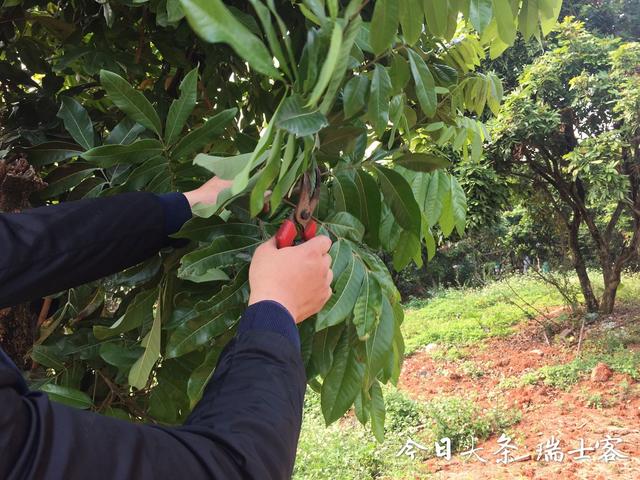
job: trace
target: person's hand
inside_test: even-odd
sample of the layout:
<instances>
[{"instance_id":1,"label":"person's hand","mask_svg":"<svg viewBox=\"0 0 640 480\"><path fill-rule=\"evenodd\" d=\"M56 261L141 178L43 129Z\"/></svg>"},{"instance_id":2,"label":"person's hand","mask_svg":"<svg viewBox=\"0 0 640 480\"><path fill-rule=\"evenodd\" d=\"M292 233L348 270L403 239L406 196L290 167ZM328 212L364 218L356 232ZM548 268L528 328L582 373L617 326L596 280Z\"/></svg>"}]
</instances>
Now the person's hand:
<instances>
[{"instance_id":1,"label":"person's hand","mask_svg":"<svg viewBox=\"0 0 640 480\"><path fill-rule=\"evenodd\" d=\"M197 189L189 192L184 193L184 194L188 201L190 206L193 207L197 202L205 205L212 205L217 202L217 198L220 192L225 189L230 188L233 183L233 180L224 180L218 177L214 177Z\"/></svg>"},{"instance_id":2,"label":"person's hand","mask_svg":"<svg viewBox=\"0 0 640 480\"><path fill-rule=\"evenodd\" d=\"M284 306L298 323L319 312L331 296L332 292L330 287L333 277L331 269L331 258L328 253L332 241L326 236L317 236L301 245L277 249L275 236L257 248L251 262L249 275L250 291L249 305L265 300L273 300Z\"/></svg>"}]
</instances>

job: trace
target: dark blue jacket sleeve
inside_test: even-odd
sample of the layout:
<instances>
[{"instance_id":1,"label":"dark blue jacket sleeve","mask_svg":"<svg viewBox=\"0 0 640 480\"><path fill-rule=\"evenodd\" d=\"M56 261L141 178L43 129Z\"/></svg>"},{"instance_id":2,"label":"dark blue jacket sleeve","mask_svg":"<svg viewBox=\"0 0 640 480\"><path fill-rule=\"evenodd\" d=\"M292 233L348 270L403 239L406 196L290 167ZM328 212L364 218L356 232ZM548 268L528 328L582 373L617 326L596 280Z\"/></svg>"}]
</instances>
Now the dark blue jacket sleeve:
<instances>
[{"instance_id":1,"label":"dark blue jacket sleeve","mask_svg":"<svg viewBox=\"0 0 640 480\"><path fill-rule=\"evenodd\" d=\"M17 369L0 363L0 478L61 480L86 479L183 479L285 479L291 477L302 417L305 377L295 324L286 309L274 302L262 302L248 308L240 323L236 337L227 345L201 400L183 426L173 428L135 424L51 403L43 393L24 392Z\"/></svg>"},{"instance_id":2,"label":"dark blue jacket sleeve","mask_svg":"<svg viewBox=\"0 0 640 480\"><path fill-rule=\"evenodd\" d=\"M192 215L187 199L180 192L158 196L150 193L136 192L104 198L83 200L33 209L14 214L0 214L0 308L34 300L105 276L134 265L156 253L169 242L167 235L176 232Z\"/></svg>"}]
</instances>

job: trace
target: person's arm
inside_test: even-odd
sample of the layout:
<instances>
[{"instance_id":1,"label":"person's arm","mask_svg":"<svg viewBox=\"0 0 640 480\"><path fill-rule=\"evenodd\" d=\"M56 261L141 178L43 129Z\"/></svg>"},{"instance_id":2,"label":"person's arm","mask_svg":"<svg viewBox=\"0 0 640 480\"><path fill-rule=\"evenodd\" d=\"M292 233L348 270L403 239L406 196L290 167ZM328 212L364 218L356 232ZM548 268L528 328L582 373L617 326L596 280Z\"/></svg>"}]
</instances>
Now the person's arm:
<instances>
[{"instance_id":1,"label":"person's arm","mask_svg":"<svg viewBox=\"0 0 640 480\"><path fill-rule=\"evenodd\" d=\"M278 250L273 239L259 248L254 255L250 271L250 305L241 319L236 336L225 349L202 398L184 426L173 428L140 425L77 410L50 402L43 393L26 393L17 386L16 373L0 367L0 406L0 478L46 478L50 480L80 478L136 480L188 478L193 480L206 479L285 479L291 476L301 424L305 378L296 323L320 310L330 295L331 275L328 237L317 237L303 245ZM288 281L275 283L284 273Z\"/></svg>"},{"instance_id":2,"label":"person's arm","mask_svg":"<svg viewBox=\"0 0 640 480\"><path fill-rule=\"evenodd\" d=\"M227 187L229 182L213 179L198 189L185 194L177 193L158 195L143 192L127 193L110 197L84 200L37 208L14 214L0 214L0 308L32 300L92 281L134 265L156 253L168 243L168 235L176 232L191 216L191 205L198 203L214 203L220 190Z\"/></svg>"}]
</instances>

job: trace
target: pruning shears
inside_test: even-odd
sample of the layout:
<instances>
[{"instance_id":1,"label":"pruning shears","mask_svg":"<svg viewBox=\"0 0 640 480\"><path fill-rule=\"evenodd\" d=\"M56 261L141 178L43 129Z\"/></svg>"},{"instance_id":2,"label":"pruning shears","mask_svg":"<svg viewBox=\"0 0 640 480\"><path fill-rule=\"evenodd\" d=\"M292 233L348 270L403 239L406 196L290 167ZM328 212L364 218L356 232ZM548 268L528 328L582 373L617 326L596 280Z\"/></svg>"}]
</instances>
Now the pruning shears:
<instances>
[{"instance_id":1,"label":"pruning shears","mask_svg":"<svg viewBox=\"0 0 640 480\"><path fill-rule=\"evenodd\" d=\"M320 179L320 171L316 168L315 175L315 183L312 191L310 174L307 170L299 181L299 198L295 209L288 218L284 220L276 234L276 240L277 248L281 248L293 246L296 240L301 236L302 241L306 241L316 236L317 230L317 224L312 215L319 201L321 180Z\"/></svg>"}]
</instances>

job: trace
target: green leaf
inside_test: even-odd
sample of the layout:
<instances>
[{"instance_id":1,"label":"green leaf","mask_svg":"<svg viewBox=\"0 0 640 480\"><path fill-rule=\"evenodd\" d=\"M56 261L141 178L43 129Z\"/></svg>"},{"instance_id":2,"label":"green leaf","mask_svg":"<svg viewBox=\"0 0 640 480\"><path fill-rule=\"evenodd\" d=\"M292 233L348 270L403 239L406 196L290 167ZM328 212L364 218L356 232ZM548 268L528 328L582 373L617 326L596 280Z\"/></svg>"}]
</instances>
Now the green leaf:
<instances>
[{"instance_id":1,"label":"green leaf","mask_svg":"<svg viewBox=\"0 0 640 480\"><path fill-rule=\"evenodd\" d=\"M209 349L204 360L191 374L188 381L187 392L190 402L190 407L193 409L202 397L205 388L212 377L216 367L218 359L222 351L222 348L215 347Z\"/></svg>"},{"instance_id":2,"label":"green leaf","mask_svg":"<svg viewBox=\"0 0 640 480\"><path fill-rule=\"evenodd\" d=\"M154 132L160 137L162 128L159 116L142 92L136 90L124 79L115 73L105 70L100 70L100 82L105 89L109 98L117 107L128 115L133 120L143 125Z\"/></svg>"},{"instance_id":3,"label":"green leaf","mask_svg":"<svg viewBox=\"0 0 640 480\"><path fill-rule=\"evenodd\" d=\"M161 338L161 315L157 311L151 329L143 339L140 345L145 349L141 356L136 361L131 368L128 379L130 385L135 388L139 389L143 389L146 385L154 365L160 356Z\"/></svg>"},{"instance_id":4,"label":"green leaf","mask_svg":"<svg viewBox=\"0 0 640 480\"><path fill-rule=\"evenodd\" d=\"M447 29L448 18L448 3L441 0L422 0L424 13L425 15L427 27L430 33L435 37L444 37Z\"/></svg>"},{"instance_id":5,"label":"green leaf","mask_svg":"<svg viewBox=\"0 0 640 480\"><path fill-rule=\"evenodd\" d=\"M394 315L391 305L386 297L383 297L380 319L372 332L366 342L366 351L367 355L366 362L366 378L370 384L384 366L388 356L391 352L394 332Z\"/></svg>"},{"instance_id":6,"label":"green leaf","mask_svg":"<svg viewBox=\"0 0 640 480\"><path fill-rule=\"evenodd\" d=\"M41 345L36 344L33 347L30 354L31 358L36 362L47 367L52 368L60 372L65 368L63 359L60 354L61 353L59 349L53 346Z\"/></svg>"},{"instance_id":7,"label":"green leaf","mask_svg":"<svg viewBox=\"0 0 640 480\"><path fill-rule=\"evenodd\" d=\"M324 92L330 81L338 61L343 39L343 30L340 24L334 21L332 34L329 49L315 86L311 93L307 106L314 107Z\"/></svg>"},{"instance_id":8,"label":"green leaf","mask_svg":"<svg viewBox=\"0 0 640 480\"><path fill-rule=\"evenodd\" d=\"M382 291L380 286L374 276L366 274L362 283L361 289L353 310L353 323L356 328L360 340L367 340L370 333L377 324L381 314L382 304Z\"/></svg>"},{"instance_id":9,"label":"green leaf","mask_svg":"<svg viewBox=\"0 0 640 480\"><path fill-rule=\"evenodd\" d=\"M276 121L276 126L289 132L299 137L315 134L328 125L327 119L320 111L311 109L303 105L303 101L299 95L293 95L284 101Z\"/></svg>"},{"instance_id":10,"label":"green leaf","mask_svg":"<svg viewBox=\"0 0 640 480\"><path fill-rule=\"evenodd\" d=\"M196 282L209 278L212 272L216 272L220 268L236 263L239 256L248 260L248 257L252 252L261 242L254 238L242 236L217 237L209 246L198 249L183 256L178 271L178 277L184 279Z\"/></svg>"},{"instance_id":11,"label":"green leaf","mask_svg":"<svg viewBox=\"0 0 640 480\"><path fill-rule=\"evenodd\" d=\"M330 231L332 233L341 238L346 238L357 242L361 241L364 234L364 227L359 220L349 213L344 211L342 212L336 212L325 220L324 224Z\"/></svg>"},{"instance_id":12,"label":"green leaf","mask_svg":"<svg viewBox=\"0 0 640 480\"><path fill-rule=\"evenodd\" d=\"M562 0L539 0L540 6L540 22L542 33L543 35L547 35L553 28L555 26L563 4Z\"/></svg>"},{"instance_id":13,"label":"green leaf","mask_svg":"<svg viewBox=\"0 0 640 480\"><path fill-rule=\"evenodd\" d=\"M349 408L352 404L361 387L364 370L364 365L356 360L356 350L350 347L348 332L344 332L334 352L334 360L331 369L324 380L321 393L321 408L327 425L339 419Z\"/></svg>"},{"instance_id":14,"label":"green leaf","mask_svg":"<svg viewBox=\"0 0 640 480\"><path fill-rule=\"evenodd\" d=\"M529 0L522 3L518 19L519 28L525 41L529 40L530 37L535 34L538 28L538 0Z\"/></svg>"},{"instance_id":15,"label":"green leaf","mask_svg":"<svg viewBox=\"0 0 640 480\"><path fill-rule=\"evenodd\" d=\"M88 177L90 177L98 169L84 162L75 162L68 164L64 164L54 170L46 177L47 187L37 193L41 198L52 198L68 191L75 187Z\"/></svg>"},{"instance_id":16,"label":"green leaf","mask_svg":"<svg viewBox=\"0 0 640 480\"><path fill-rule=\"evenodd\" d=\"M119 343L110 342L108 343L103 343L100 347L99 355L107 363L122 369L129 369L141 355L141 350L139 346L136 346L132 348L128 348Z\"/></svg>"},{"instance_id":17,"label":"green leaf","mask_svg":"<svg viewBox=\"0 0 640 480\"><path fill-rule=\"evenodd\" d=\"M364 171L356 170L355 182L360 199L361 213L360 217L365 226L365 232L364 239L371 247L376 248L379 244L379 232L381 216L381 200L380 191L373 177Z\"/></svg>"},{"instance_id":18,"label":"green leaf","mask_svg":"<svg viewBox=\"0 0 640 480\"><path fill-rule=\"evenodd\" d=\"M193 217L184 224L180 231L172 235L173 238L187 238L193 240L204 242L211 242L214 238L234 235L259 237L261 233L260 227L256 224L250 223L231 222L225 223L218 217L207 218Z\"/></svg>"},{"instance_id":19,"label":"green leaf","mask_svg":"<svg viewBox=\"0 0 640 480\"><path fill-rule=\"evenodd\" d=\"M470 20L475 29L481 34L489 24L493 15L493 9L492 0L470 0ZM511 10L509 7L509 13Z\"/></svg>"},{"instance_id":20,"label":"green leaf","mask_svg":"<svg viewBox=\"0 0 640 480\"><path fill-rule=\"evenodd\" d=\"M429 227L433 227L438 221L442 212L442 199L445 195L440 193L440 179L447 176L446 173L435 170L430 176L425 200L423 210L427 219ZM442 184L445 188L447 184L446 182Z\"/></svg>"},{"instance_id":21,"label":"green leaf","mask_svg":"<svg viewBox=\"0 0 640 480\"><path fill-rule=\"evenodd\" d=\"M394 40L397 30L399 18L398 0L376 0L373 15L371 22L371 30L372 34L370 40L371 46L375 55L380 55L390 47Z\"/></svg>"},{"instance_id":22,"label":"green leaf","mask_svg":"<svg viewBox=\"0 0 640 480\"><path fill-rule=\"evenodd\" d=\"M76 144L63 142L46 142L27 149L25 149L30 163L34 166L40 166L49 165L58 162L62 162L70 158L80 155L82 152Z\"/></svg>"},{"instance_id":23,"label":"green leaf","mask_svg":"<svg viewBox=\"0 0 640 480\"><path fill-rule=\"evenodd\" d=\"M248 263L241 268L234 279L230 284L223 286L221 290L211 297L205 300L193 301L189 301L186 307L174 309L170 322L167 328L174 328L189 321L205 322L222 310L241 305L245 305L248 295L247 281L248 273Z\"/></svg>"},{"instance_id":24,"label":"green leaf","mask_svg":"<svg viewBox=\"0 0 640 480\"><path fill-rule=\"evenodd\" d=\"M124 314L115 322L109 328L101 325L94 325L93 330L94 336L99 340L110 338L138 327L151 318L153 313L153 307L158 295L157 289L150 289L137 294L133 301L129 304Z\"/></svg>"},{"instance_id":25,"label":"green leaf","mask_svg":"<svg viewBox=\"0 0 640 480\"><path fill-rule=\"evenodd\" d=\"M73 98L64 95L61 99L61 105L56 117L63 119L65 128L71 135L74 140L86 150L93 148L94 144L94 132L91 120L85 108Z\"/></svg>"},{"instance_id":26,"label":"green leaf","mask_svg":"<svg viewBox=\"0 0 640 480\"><path fill-rule=\"evenodd\" d=\"M344 87L343 96L343 106L345 118L350 118L363 110L366 105L366 99L369 88L369 82L368 78L362 75L357 75L350 79Z\"/></svg>"},{"instance_id":27,"label":"green leaf","mask_svg":"<svg viewBox=\"0 0 640 480\"><path fill-rule=\"evenodd\" d=\"M131 143L139 137L139 135L145 131L145 127L127 117L126 117L116 125L105 141L105 145L110 144L119 144L126 145Z\"/></svg>"},{"instance_id":28,"label":"green leaf","mask_svg":"<svg viewBox=\"0 0 640 480\"><path fill-rule=\"evenodd\" d=\"M447 237L451 234L455 226L456 221L455 221L452 198L451 191L451 177L447 175L442 175L439 177L438 194L440 196L442 204L442 211L438 221L441 229L444 236Z\"/></svg>"},{"instance_id":29,"label":"green leaf","mask_svg":"<svg viewBox=\"0 0 640 480\"><path fill-rule=\"evenodd\" d=\"M449 167L452 163L446 158L430 153L407 153L394 160L395 164L414 171L429 172L437 169Z\"/></svg>"},{"instance_id":30,"label":"green leaf","mask_svg":"<svg viewBox=\"0 0 640 480\"><path fill-rule=\"evenodd\" d=\"M152 139L143 139L127 145L118 144L110 145L106 145L95 147L81 154L82 157L93 165L102 168L108 168L118 164L129 163L141 163L153 157L161 155L163 151L163 146L158 140Z\"/></svg>"},{"instance_id":31,"label":"green leaf","mask_svg":"<svg viewBox=\"0 0 640 480\"><path fill-rule=\"evenodd\" d=\"M360 198L355 184L350 175L346 172L342 171L337 171L334 176L334 180L332 183L332 188L334 199L334 206L337 211L347 211L359 219L361 216Z\"/></svg>"},{"instance_id":32,"label":"green leaf","mask_svg":"<svg viewBox=\"0 0 640 480\"><path fill-rule=\"evenodd\" d=\"M291 71L287 63L287 59L282 49L272 22L271 13L267 7L259 0L250 0L251 3L259 18L262 28L265 33L269 47L275 58L277 59L280 66L291 79L292 77Z\"/></svg>"},{"instance_id":33,"label":"green leaf","mask_svg":"<svg viewBox=\"0 0 640 480\"><path fill-rule=\"evenodd\" d=\"M333 359L334 351L338 342L341 337L345 327L343 323L324 329L316 333L313 337L312 346L311 361L313 365L314 371L325 377L333 364Z\"/></svg>"},{"instance_id":34,"label":"green leaf","mask_svg":"<svg viewBox=\"0 0 640 480\"><path fill-rule=\"evenodd\" d=\"M399 173L384 167L376 166L375 170L378 174L378 178L385 200L399 224L405 229L419 234L420 230L420 210L416 202L411 188L407 182Z\"/></svg>"},{"instance_id":35,"label":"green leaf","mask_svg":"<svg viewBox=\"0 0 640 480\"><path fill-rule=\"evenodd\" d=\"M258 37L251 32L247 27L234 16L221 0L181 0L182 6L189 24L200 37L211 43L223 42L229 44L236 52L242 58L255 70L273 79L281 78L280 72L274 67L272 57L268 50Z\"/></svg>"},{"instance_id":36,"label":"green leaf","mask_svg":"<svg viewBox=\"0 0 640 480\"><path fill-rule=\"evenodd\" d=\"M345 32L332 77L326 91L322 102L319 109L326 115L330 112L334 103L337 94L342 86L346 74L354 58L351 54L354 48L356 39L362 27L362 20L358 14L349 24Z\"/></svg>"},{"instance_id":37,"label":"green leaf","mask_svg":"<svg viewBox=\"0 0 640 480\"><path fill-rule=\"evenodd\" d=\"M422 110L428 117L434 117L437 106L437 95L435 89L435 81L428 67L420 55L409 49L408 52L410 66L416 89L416 94Z\"/></svg>"},{"instance_id":38,"label":"green leaf","mask_svg":"<svg viewBox=\"0 0 640 480\"><path fill-rule=\"evenodd\" d=\"M411 45L415 44L422 34L422 28L423 20L421 0L398 0L399 8L399 18L402 29L403 36L407 42Z\"/></svg>"},{"instance_id":39,"label":"green leaf","mask_svg":"<svg viewBox=\"0 0 640 480\"><path fill-rule=\"evenodd\" d=\"M221 309L215 313L205 317L201 316L183 323L176 328L169 339L165 354L167 358L175 358L186 354L208 343L219 335L228 330L236 324L243 310L242 306L228 307Z\"/></svg>"},{"instance_id":40,"label":"green leaf","mask_svg":"<svg viewBox=\"0 0 640 480\"><path fill-rule=\"evenodd\" d=\"M358 296L365 273L364 266L360 260L352 257L351 261L337 279L333 289L335 293L331 297L322 310L317 314L316 331L338 324L351 314Z\"/></svg>"},{"instance_id":41,"label":"green leaf","mask_svg":"<svg viewBox=\"0 0 640 480\"><path fill-rule=\"evenodd\" d=\"M377 441L381 443L384 441L384 436L385 432L384 428L385 418L385 405L382 390L378 381L375 381L371 386L370 392L371 398L370 414L371 418L371 427Z\"/></svg>"},{"instance_id":42,"label":"green leaf","mask_svg":"<svg viewBox=\"0 0 640 480\"><path fill-rule=\"evenodd\" d=\"M353 250L348 242L343 240L339 240L334 242L329 252L332 259L332 264L331 268L334 275L334 279L337 279L352 261L353 257Z\"/></svg>"},{"instance_id":43,"label":"green leaf","mask_svg":"<svg viewBox=\"0 0 640 480\"><path fill-rule=\"evenodd\" d=\"M451 202L454 221L457 232L462 236L464 232L466 224L466 213L467 207L466 196L464 191L455 177L451 176Z\"/></svg>"},{"instance_id":44,"label":"green leaf","mask_svg":"<svg viewBox=\"0 0 640 480\"><path fill-rule=\"evenodd\" d=\"M259 172L257 180L250 194L250 215L254 217L263 210L265 202L265 193L272 183L277 177L280 171L282 150L282 143L285 131L277 130L271 149L268 161L263 169Z\"/></svg>"},{"instance_id":45,"label":"green leaf","mask_svg":"<svg viewBox=\"0 0 640 480\"><path fill-rule=\"evenodd\" d=\"M87 409L93 406L93 403L91 399L86 393L76 389L59 385L52 384L51 382L40 387L40 390L46 392L50 400L72 407L80 409Z\"/></svg>"},{"instance_id":46,"label":"green leaf","mask_svg":"<svg viewBox=\"0 0 640 480\"><path fill-rule=\"evenodd\" d=\"M244 169L251 158L252 153L248 153L227 157L223 157L204 154L201 153L196 156L193 163L206 169L215 174L216 177L227 180L232 180Z\"/></svg>"},{"instance_id":47,"label":"green leaf","mask_svg":"<svg viewBox=\"0 0 640 480\"><path fill-rule=\"evenodd\" d=\"M400 238L396 247L393 253L393 266L396 271L400 271L406 267L410 262L413 259L417 267L421 267L422 265L421 246L420 239L414 232L403 230L400 235Z\"/></svg>"},{"instance_id":48,"label":"green leaf","mask_svg":"<svg viewBox=\"0 0 640 480\"><path fill-rule=\"evenodd\" d=\"M391 91L391 81L387 72L383 66L376 64L372 79L368 107L368 116L371 122L375 132L378 137L382 136L389 122L389 102Z\"/></svg>"},{"instance_id":49,"label":"green leaf","mask_svg":"<svg viewBox=\"0 0 640 480\"><path fill-rule=\"evenodd\" d=\"M273 138L275 128L275 124L283 104L286 99L283 97L267 126L263 131L257 144L253 152L250 160L242 171L237 175L231 188L231 195L237 195L246 189L249 183L249 178L251 171L254 167L256 162L266 151Z\"/></svg>"},{"instance_id":50,"label":"green leaf","mask_svg":"<svg viewBox=\"0 0 640 480\"><path fill-rule=\"evenodd\" d=\"M392 56L390 67L388 71L392 85L392 90L391 94L394 95L403 92L411 76L410 68L408 63L399 53Z\"/></svg>"},{"instance_id":51,"label":"green leaf","mask_svg":"<svg viewBox=\"0 0 640 480\"><path fill-rule=\"evenodd\" d=\"M181 133L187 120L195 107L197 100L197 92L198 68L196 67L187 74L183 79L180 85L180 97L172 102L167 117L165 134L164 138L167 145L172 145Z\"/></svg>"},{"instance_id":52,"label":"green leaf","mask_svg":"<svg viewBox=\"0 0 640 480\"><path fill-rule=\"evenodd\" d=\"M191 131L177 143L171 152L171 157L177 160L187 156L201 149L206 145L212 142L214 137L224 132L228 125L234 118L237 112L237 108L232 108L222 111L211 117L201 126Z\"/></svg>"},{"instance_id":53,"label":"green leaf","mask_svg":"<svg viewBox=\"0 0 640 480\"><path fill-rule=\"evenodd\" d=\"M515 40L517 31L516 26L516 22L511 8L511 4L510 0L493 0L493 12L495 15L498 33L501 40L508 45L512 45Z\"/></svg>"}]
</instances>

